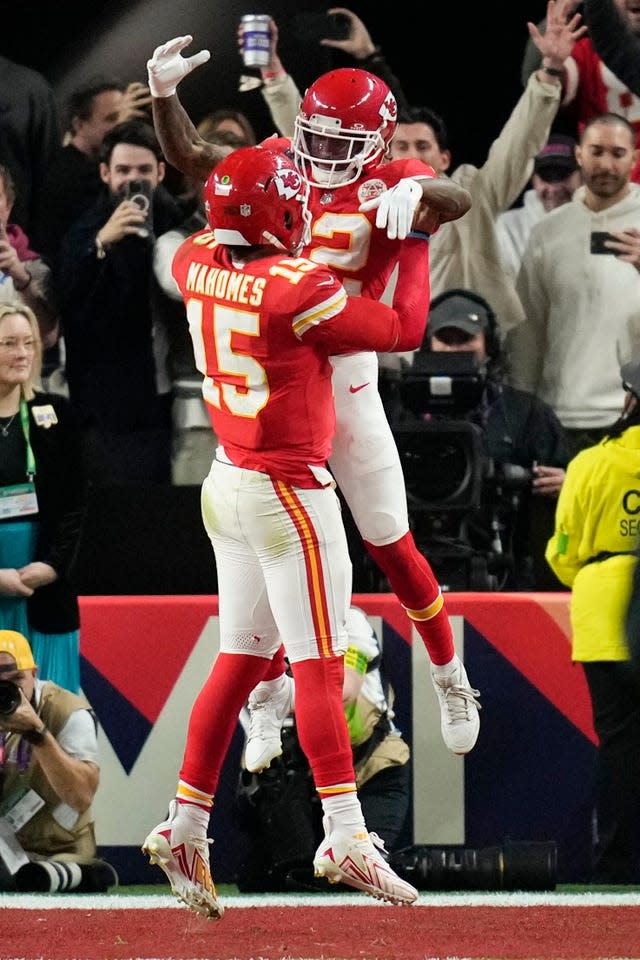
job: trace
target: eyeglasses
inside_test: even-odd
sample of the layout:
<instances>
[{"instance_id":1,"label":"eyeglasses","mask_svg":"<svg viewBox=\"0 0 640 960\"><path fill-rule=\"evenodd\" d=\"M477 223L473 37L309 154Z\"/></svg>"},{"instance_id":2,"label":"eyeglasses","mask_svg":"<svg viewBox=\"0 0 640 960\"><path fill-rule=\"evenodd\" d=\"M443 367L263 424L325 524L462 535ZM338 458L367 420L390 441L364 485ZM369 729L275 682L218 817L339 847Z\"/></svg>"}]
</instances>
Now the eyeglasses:
<instances>
[{"instance_id":1,"label":"eyeglasses","mask_svg":"<svg viewBox=\"0 0 640 960\"><path fill-rule=\"evenodd\" d=\"M15 352L22 348L30 352L35 352L38 341L34 338L28 338L22 339L10 337L0 339L0 349L4 349L8 352Z\"/></svg>"}]
</instances>

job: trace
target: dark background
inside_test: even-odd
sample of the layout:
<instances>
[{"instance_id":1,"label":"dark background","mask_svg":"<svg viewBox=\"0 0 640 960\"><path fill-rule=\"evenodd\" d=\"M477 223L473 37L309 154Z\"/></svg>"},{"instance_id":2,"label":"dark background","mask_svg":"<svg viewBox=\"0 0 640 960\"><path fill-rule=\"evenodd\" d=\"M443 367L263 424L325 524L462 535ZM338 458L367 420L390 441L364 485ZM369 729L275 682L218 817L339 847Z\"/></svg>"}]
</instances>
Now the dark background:
<instances>
[{"instance_id":1,"label":"dark background","mask_svg":"<svg viewBox=\"0 0 640 960\"><path fill-rule=\"evenodd\" d=\"M302 90L322 71L345 62L323 48L301 43L290 27L296 12L328 10L331 4L307 0L301 3L285 0L251 3L246 0L126 0L88 0L45 4L26 1L20 4L0 4L5 11L0 32L0 54L39 70L51 81L62 103L67 92L96 74L114 74L126 81L146 78L146 61L158 44L181 34L193 34L192 53L206 46L212 53L211 62L186 79L180 89L183 101L194 121L216 107L233 106L247 113L262 137L274 131L259 92L239 93L237 87L242 67L235 40L238 18L245 13L269 13L276 19L281 33L281 57ZM501 4L458 3L419 5L402 0L394 4L351 3L349 7L365 21L375 42L381 45L412 103L428 105L443 115L451 131L454 166L463 161L481 163L521 92L520 64L527 37L526 19L536 22L545 15L546 0L525 0Z\"/></svg>"}]
</instances>

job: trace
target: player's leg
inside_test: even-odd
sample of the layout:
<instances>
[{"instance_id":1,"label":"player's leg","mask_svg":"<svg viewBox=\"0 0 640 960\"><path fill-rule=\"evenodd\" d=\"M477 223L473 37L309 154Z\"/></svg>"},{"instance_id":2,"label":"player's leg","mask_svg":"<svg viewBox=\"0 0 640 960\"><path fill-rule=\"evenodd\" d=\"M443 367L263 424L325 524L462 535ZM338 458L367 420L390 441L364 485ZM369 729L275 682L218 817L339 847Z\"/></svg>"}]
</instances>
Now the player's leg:
<instances>
[{"instance_id":1,"label":"player's leg","mask_svg":"<svg viewBox=\"0 0 640 960\"><path fill-rule=\"evenodd\" d=\"M440 587L427 560L419 550L409 529L406 493L398 451L377 390L377 359L375 354L361 353L332 359L334 396L337 423L330 466L351 511L355 522L369 552L385 575L423 641L432 662L432 676L441 707L442 733L446 744L455 753L466 753L475 745L479 728L477 693L471 688L463 666L455 651L453 636Z\"/></svg>"},{"instance_id":2,"label":"player's leg","mask_svg":"<svg viewBox=\"0 0 640 960\"><path fill-rule=\"evenodd\" d=\"M168 818L150 832L142 846L152 862L161 866L170 881L173 892L194 911L214 919L222 916L223 910L218 901L209 866L208 824L221 769L242 708L251 690L263 677L280 642L269 606L260 564L238 530L236 509L242 470L215 463L203 485L202 500L203 518L214 548L218 578L219 600L220 651L191 711L176 796L170 805Z\"/></svg>"},{"instance_id":3,"label":"player's leg","mask_svg":"<svg viewBox=\"0 0 640 960\"><path fill-rule=\"evenodd\" d=\"M274 560L273 535L255 548L263 558L265 579L273 614L290 661L296 685L296 723L301 746L308 759L323 808L325 836L313 862L316 872L334 882L342 881L377 898L396 903L412 903L418 892L393 872L369 836L357 794L351 747L342 700L343 678L343 657L348 641L346 622L351 593L351 564L338 500L332 488L306 490L280 486L278 492L289 518L278 541L281 548Z\"/></svg>"}]
</instances>

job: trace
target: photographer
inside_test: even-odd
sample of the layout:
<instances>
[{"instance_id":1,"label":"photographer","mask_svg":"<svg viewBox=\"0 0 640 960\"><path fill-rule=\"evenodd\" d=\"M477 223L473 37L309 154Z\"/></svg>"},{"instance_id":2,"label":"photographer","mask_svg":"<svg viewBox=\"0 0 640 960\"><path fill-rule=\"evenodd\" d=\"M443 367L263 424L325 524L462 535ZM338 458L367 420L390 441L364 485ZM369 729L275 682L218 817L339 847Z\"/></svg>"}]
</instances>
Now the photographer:
<instances>
[{"instance_id":1,"label":"photographer","mask_svg":"<svg viewBox=\"0 0 640 960\"><path fill-rule=\"evenodd\" d=\"M487 301L470 290L452 289L432 300L425 343L414 359L411 372L414 398L421 357L431 355L430 369L437 369L435 354L471 354L477 362L477 376L480 386L473 405L463 410L448 407L441 399L435 404L429 394L429 378L426 373L418 404L411 402L413 414L425 419L462 417L478 425L481 431L486 458L483 499L489 508L501 508L499 522L507 526L502 538L507 561L515 550L514 567L500 586L507 589L560 589L559 585L548 574L544 560L544 550L553 525L555 500L561 488L570 454L564 430L551 408L534 396L507 385L504 381L505 364L498 336L496 318ZM475 542L479 549L491 550L496 531L489 526L496 518L492 513L484 518L488 527L475 527ZM400 422L408 414L403 410L395 419ZM405 407L407 398L401 387L400 393Z\"/></svg>"},{"instance_id":2,"label":"photographer","mask_svg":"<svg viewBox=\"0 0 640 960\"><path fill-rule=\"evenodd\" d=\"M171 411L171 386L166 367L167 341L165 319L165 295L160 291L153 274L154 237L177 225L182 217L177 204L161 184L166 169L152 126L136 119L114 127L102 141L100 175L104 185L103 193L72 225L64 238L57 278L63 315L70 402L78 413L87 447L90 480L96 483L129 484L167 483L170 478ZM145 211L140 206L149 196L150 204Z\"/></svg>"},{"instance_id":3,"label":"photographer","mask_svg":"<svg viewBox=\"0 0 640 960\"><path fill-rule=\"evenodd\" d=\"M17 631L0 630L0 831L0 890L56 892L103 892L119 882L116 873L108 863L97 859L93 817L91 807L99 782L95 718L86 699L49 681L36 679L37 669L29 642Z\"/></svg>"}]
</instances>

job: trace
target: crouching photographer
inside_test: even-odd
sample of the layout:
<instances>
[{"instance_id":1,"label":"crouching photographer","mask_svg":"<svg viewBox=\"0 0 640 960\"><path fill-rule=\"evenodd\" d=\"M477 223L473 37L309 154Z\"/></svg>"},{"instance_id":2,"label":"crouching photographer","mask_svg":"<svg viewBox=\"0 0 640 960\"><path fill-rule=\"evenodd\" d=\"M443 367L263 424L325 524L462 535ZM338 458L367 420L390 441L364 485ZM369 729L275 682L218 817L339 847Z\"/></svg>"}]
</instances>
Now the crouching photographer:
<instances>
[{"instance_id":1,"label":"crouching photographer","mask_svg":"<svg viewBox=\"0 0 640 960\"><path fill-rule=\"evenodd\" d=\"M84 698L51 682L36 679L37 668L29 642L22 634L11 630L0 630L0 891L69 892L104 892L119 882L112 865L98 859L91 806L99 783L96 724L91 708Z\"/></svg>"},{"instance_id":2,"label":"crouching photographer","mask_svg":"<svg viewBox=\"0 0 640 960\"><path fill-rule=\"evenodd\" d=\"M466 462L460 464L461 474L477 478L479 504L473 503L461 527L477 551L489 556L488 569L497 573L488 589L537 590L562 589L545 564L544 551L552 526L556 501L571 453L565 432L552 409L537 397L511 387L506 381L506 363L499 341L497 320L487 301L468 289L452 289L432 300L426 336L409 369L400 376L397 389L398 405L389 414L406 472L411 468L410 457L403 456L404 435L409 421L419 421L439 428L438 437L452 467L454 463L453 449L461 421L475 426L474 441L465 447ZM452 503L449 492L457 484L454 475L448 475L443 458L438 480L444 513ZM426 447L421 479L427 489L430 436L426 429L423 436L413 438L414 451L419 442ZM426 544L437 568L435 557L427 540ZM479 588L477 583L465 587Z\"/></svg>"}]
</instances>

